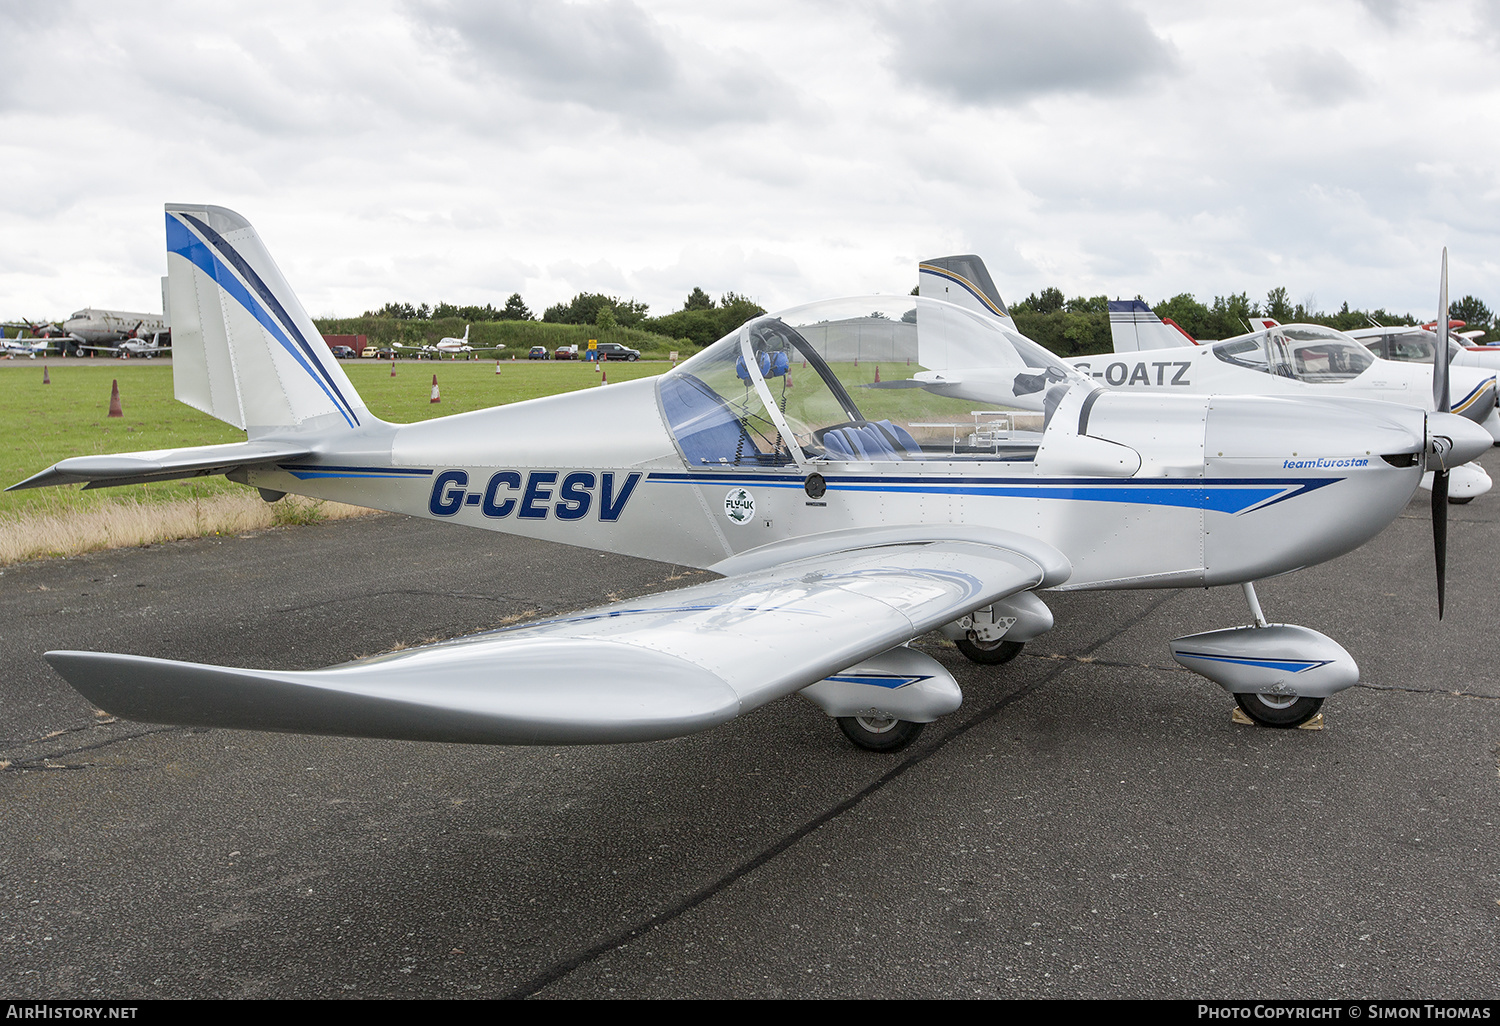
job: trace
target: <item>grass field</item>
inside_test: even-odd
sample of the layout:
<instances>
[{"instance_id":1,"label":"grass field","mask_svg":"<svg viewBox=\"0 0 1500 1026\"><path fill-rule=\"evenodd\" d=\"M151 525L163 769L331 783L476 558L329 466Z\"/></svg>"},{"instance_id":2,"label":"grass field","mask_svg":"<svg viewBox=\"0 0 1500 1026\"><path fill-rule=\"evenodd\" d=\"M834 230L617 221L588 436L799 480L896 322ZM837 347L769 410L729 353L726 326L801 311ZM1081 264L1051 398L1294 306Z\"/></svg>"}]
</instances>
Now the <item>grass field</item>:
<instances>
[{"instance_id":1,"label":"grass field","mask_svg":"<svg viewBox=\"0 0 1500 1026\"><path fill-rule=\"evenodd\" d=\"M0 488L19 481L69 456L192 446L245 440L245 433L174 400L170 361L63 360L45 361L50 384L43 384L44 361L0 361L0 436L7 441L0 453ZM254 490L217 477L88 491L72 486L0 493L0 562L260 526L257 516L267 524L319 518L326 513L285 503L257 512ZM393 378L390 362L350 361L343 366L369 409L383 419L399 423L422 420L598 385L599 373L588 363L514 360L496 362L495 361L399 361ZM605 364L611 383L662 373L669 363ZM107 418L112 381L119 381L123 418ZM432 375L437 374L442 402L430 403ZM125 532L119 525L127 521L140 525ZM152 536L152 521L159 522L160 532Z\"/></svg>"}]
</instances>

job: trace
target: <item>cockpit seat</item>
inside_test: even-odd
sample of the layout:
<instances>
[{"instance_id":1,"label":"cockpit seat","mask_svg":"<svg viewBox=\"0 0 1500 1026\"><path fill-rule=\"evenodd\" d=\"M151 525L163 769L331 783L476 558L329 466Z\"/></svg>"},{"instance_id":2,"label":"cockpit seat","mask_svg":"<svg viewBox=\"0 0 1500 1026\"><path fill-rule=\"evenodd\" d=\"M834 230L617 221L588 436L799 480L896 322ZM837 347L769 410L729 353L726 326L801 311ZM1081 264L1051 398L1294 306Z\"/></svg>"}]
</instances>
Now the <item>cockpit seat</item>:
<instances>
[{"instance_id":1,"label":"cockpit seat","mask_svg":"<svg viewBox=\"0 0 1500 1026\"><path fill-rule=\"evenodd\" d=\"M843 459L873 461L894 461L921 454L921 450L909 432L888 420L847 425L826 431L822 437L822 443L830 455Z\"/></svg>"},{"instance_id":2,"label":"cockpit seat","mask_svg":"<svg viewBox=\"0 0 1500 1026\"><path fill-rule=\"evenodd\" d=\"M680 445L689 467L730 462L737 464L756 451L741 422L712 389L691 374L663 376L660 394L664 413Z\"/></svg>"}]
</instances>

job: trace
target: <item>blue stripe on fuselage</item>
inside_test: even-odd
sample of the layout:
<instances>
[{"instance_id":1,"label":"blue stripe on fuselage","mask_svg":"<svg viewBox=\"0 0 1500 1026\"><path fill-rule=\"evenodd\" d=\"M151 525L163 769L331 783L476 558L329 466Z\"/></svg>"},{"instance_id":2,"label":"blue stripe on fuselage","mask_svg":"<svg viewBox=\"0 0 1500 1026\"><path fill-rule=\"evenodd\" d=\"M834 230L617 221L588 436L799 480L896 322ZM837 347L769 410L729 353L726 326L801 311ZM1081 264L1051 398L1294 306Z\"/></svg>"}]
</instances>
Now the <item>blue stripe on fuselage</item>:
<instances>
[{"instance_id":1,"label":"blue stripe on fuselage","mask_svg":"<svg viewBox=\"0 0 1500 1026\"><path fill-rule=\"evenodd\" d=\"M1122 479L1063 478L1046 479L965 477L944 479L869 475L825 478L828 491L881 492L896 494L935 494L1075 500L1198 508L1237 515L1283 501L1343 480L1339 478L1309 479L1227 479L1214 482ZM651 473L648 482L683 483L779 488L803 488L804 478L786 475Z\"/></svg>"}]
</instances>

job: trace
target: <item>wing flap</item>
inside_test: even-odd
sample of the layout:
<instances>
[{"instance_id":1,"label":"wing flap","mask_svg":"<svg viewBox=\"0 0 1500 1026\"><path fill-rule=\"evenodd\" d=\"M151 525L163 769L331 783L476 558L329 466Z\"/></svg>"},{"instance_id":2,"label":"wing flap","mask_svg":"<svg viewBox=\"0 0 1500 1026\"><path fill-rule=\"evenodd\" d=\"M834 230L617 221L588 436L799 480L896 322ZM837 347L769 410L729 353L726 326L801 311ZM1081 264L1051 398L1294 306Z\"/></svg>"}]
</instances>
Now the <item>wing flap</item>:
<instances>
[{"instance_id":1,"label":"wing flap","mask_svg":"<svg viewBox=\"0 0 1500 1026\"><path fill-rule=\"evenodd\" d=\"M98 707L130 719L201 726L437 741L516 744L595 743L665 738L702 730L795 691L1012 593L1028 590L1050 578L1048 569L1022 551L968 541L934 541L828 553L696 586L548 620L313 671L248 670L101 653L53 652L45 656L65 679Z\"/></svg>"},{"instance_id":2,"label":"wing flap","mask_svg":"<svg viewBox=\"0 0 1500 1026\"><path fill-rule=\"evenodd\" d=\"M89 489L220 474L242 467L296 460L312 455L305 445L248 440L240 443L69 458L6 489L13 490L82 483Z\"/></svg>"}]
</instances>

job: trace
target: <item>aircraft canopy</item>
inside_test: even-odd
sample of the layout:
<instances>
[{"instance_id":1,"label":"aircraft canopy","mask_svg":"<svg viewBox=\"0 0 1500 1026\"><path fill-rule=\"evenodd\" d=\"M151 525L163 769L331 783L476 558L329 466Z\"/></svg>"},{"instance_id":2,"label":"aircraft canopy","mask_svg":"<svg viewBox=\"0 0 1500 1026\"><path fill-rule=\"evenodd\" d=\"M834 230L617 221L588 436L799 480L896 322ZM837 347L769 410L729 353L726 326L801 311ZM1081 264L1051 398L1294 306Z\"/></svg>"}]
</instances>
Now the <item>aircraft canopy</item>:
<instances>
[{"instance_id":1,"label":"aircraft canopy","mask_svg":"<svg viewBox=\"0 0 1500 1026\"><path fill-rule=\"evenodd\" d=\"M872 296L815 303L751 320L664 376L658 385L663 414L689 466L779 466L827 461L965 460L1030 459L1038 443L1044 395L1051 385L1077 378L1061 360L999 321L941 301L909 296ZM952 382L982 369L987 382L985 400L956 396Z\"/></svg>"}]
</instances>

